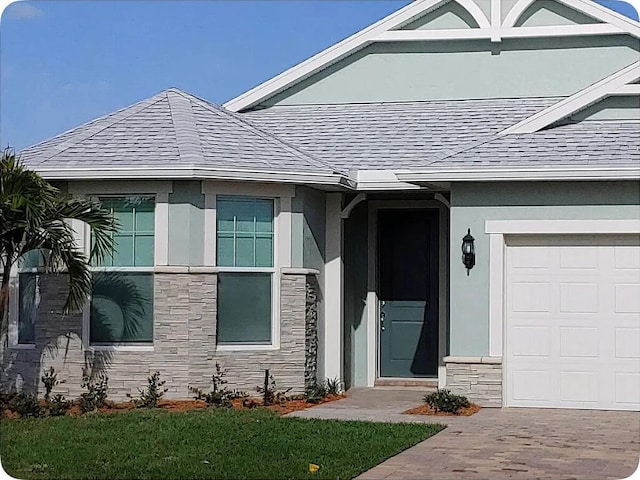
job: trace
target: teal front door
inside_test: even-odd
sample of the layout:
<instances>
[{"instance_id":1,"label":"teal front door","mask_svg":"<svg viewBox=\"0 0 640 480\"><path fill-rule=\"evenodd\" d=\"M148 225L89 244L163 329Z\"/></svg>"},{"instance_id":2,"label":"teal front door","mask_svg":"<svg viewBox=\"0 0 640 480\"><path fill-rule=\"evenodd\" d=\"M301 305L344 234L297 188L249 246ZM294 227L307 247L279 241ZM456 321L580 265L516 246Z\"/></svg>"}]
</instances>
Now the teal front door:
<instances>
[{"instance_id":1,"label":"teal front door","mask_svg":"<svg viewBox=\"0 0 640 480\"><path fill-rule=\"evenodd\" d=\"M379 340L380 377L410 378L437 376L438 361L438 210L416 209L412 210L380 210L378 214L378 297L380 301Z\"/></svg>"}]
</instances>

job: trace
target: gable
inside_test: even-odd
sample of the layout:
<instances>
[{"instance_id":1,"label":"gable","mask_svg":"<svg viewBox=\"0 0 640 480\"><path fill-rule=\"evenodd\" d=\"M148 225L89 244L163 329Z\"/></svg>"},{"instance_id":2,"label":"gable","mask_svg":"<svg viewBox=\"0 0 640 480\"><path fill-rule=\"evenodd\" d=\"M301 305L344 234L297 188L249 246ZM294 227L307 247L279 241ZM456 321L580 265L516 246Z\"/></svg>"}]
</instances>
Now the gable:
<instances>
[{"instance_id":1,"label":"gable","mask_svg":"<svg viewBox=\"0 0 640 480\"><path fill-rule=\"evenodd\" d=\"M399 28L399 30L441 29L479 28L478 24L471 14L458 3L454 1L449 1L444 5L409 23Z\"/></svg>"},{"instance_id":2,"label":"gable","mask_svg":"<svg viewBox=\"0 0 640 480\"><path fill-rule=\"evenodd\" d=\"M559 3L551 0L537 0L523 12L514 26L519 27L550 26L557 25L575 25L601 23L602 22Z\"/></svg>"},{"instance_id":3,"label":"gable","mask_svg":"<svg viewBox=\"0 0 640 480\"><path fill-rule=\"evenodd\" d=\"M260 106L330 104L504 98L556 96L568 96L592 84L638 59L638 46L635 40L619 36L599 38L592 37L587 40L579 38L537 39L506 39L498 46L492 46L490 42L481 40L462 40L455 42L430 42L382 43L374 44L263 102Z\"/></svg>"}]
</instances>

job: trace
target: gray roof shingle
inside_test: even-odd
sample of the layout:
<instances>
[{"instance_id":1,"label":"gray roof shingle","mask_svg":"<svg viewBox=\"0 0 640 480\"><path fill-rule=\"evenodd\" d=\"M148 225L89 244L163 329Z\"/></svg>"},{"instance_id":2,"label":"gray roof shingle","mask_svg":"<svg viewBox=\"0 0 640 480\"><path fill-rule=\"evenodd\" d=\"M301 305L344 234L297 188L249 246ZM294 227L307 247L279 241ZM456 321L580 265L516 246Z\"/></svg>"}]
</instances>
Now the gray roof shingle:
<instances>
[{"instance_id":1,"label":"gray roof shingle","mask_svg":"<svg viewBox=\"0 0 640 480\"><path fill-rule=\"evenodd\" d=\"M337 168L345 170L372 169L399 169L422 168L443 156L447 156L460 149L483 140L557 102L562 98L555 97L545 98L499 99L481 100L444 101L279 107L243 113L242 116L282 139L319 158L331 163Z\"/></svg>"},{"instance_id":2,"label":"gray roof shingle","mask_svg":"<svg viewBox=\"0 0 640 480\"><path fill-rule=\"evenodd\" d=\"M506 135L490 139L451 156L444 157L431 163L429 167L439 168L477 166L488 167L523 166L542 167L589 166L640 166L640 122L630 121L581 121L583 122L562 125L530 134Z\"/></svg>"},{"instance_id":3,"label":"gray roof shingle","mask_svg":"<svg viewBox=\"0 0 640 480\"><path fill-rule=\"evenodd\" d=\"M74 167L105 168L121 166L125 167L204 167L216 169L227 169L331 173L335 170L327 164L277 138L223 108L176 89L169 89L141 102L78 127L20 152L20 156L27 166L54 168Z\"/></svg>"}]
</instances>

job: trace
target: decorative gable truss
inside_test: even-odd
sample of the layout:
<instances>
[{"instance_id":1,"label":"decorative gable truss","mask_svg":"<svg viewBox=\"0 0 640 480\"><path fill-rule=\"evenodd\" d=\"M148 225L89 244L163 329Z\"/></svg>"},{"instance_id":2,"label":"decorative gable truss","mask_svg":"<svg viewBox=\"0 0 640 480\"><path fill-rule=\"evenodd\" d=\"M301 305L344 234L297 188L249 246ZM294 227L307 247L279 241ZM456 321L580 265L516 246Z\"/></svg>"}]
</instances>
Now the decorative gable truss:
<instances>
[{"instance_id":1,"label":"decorative gable truss","mask_svg":"<svg viewBox=\"0 0 640 480\"><path fill-rule=\"evenodd\" d=\"M519 38L552 38L557 37L625 34L640 39L640 24L624 16L599 5L590 0L518 0L510 9L505 9L502 0L417 0L376 23L226 103L225 108L236 112L248 109L302 81L371 44L387 42L446 41L477 39L488 40L497 45L504 39ZM560 19L563 12L570 13L573 19L553 24L553 20L547 23L531 21L541 9ZM446 16L450 17L448 21L439 21Z\"/></svg>"}]
</instances>

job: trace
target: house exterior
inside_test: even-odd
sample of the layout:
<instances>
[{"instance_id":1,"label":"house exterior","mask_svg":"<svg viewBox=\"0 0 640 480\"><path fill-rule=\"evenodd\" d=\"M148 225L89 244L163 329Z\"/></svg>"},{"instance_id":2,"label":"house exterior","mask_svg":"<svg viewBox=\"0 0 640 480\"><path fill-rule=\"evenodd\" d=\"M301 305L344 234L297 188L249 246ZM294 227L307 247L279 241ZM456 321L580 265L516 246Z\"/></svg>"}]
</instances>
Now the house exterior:
<instances>
[{"instance_id":1,"label":"house exterior","mask_svg":"<svg viewBox=\"0 0 640 480\"><path fill-rule=\"evenodd\" d=\"M21 159L64 191L99 199L122 223L114 256L94 268L94 292L84 311L63 317L64 276L43 276L36 261L25 261L13 276L8 346L3 351L3 387L38 390L41 372L52 365L67 382L56 388L68 395L79 395L82 369L108 373L111 398L134 394L150 373L159 369L172 398L189 398L189 387L207 388L216 362L225 367L232 387L253 391L269 368L279 386L301 391L314 379L337 378L346 386L406 385L445 386L485 406L549 407L640 410L640 24L587 0L419 0L220 107L174 88L24 150ZM88 248L92 237L87 227L75 224L79 248ZM474 254L464 264L461 248L465 234L473 237Z\"/></svg>"}]
</instances>

